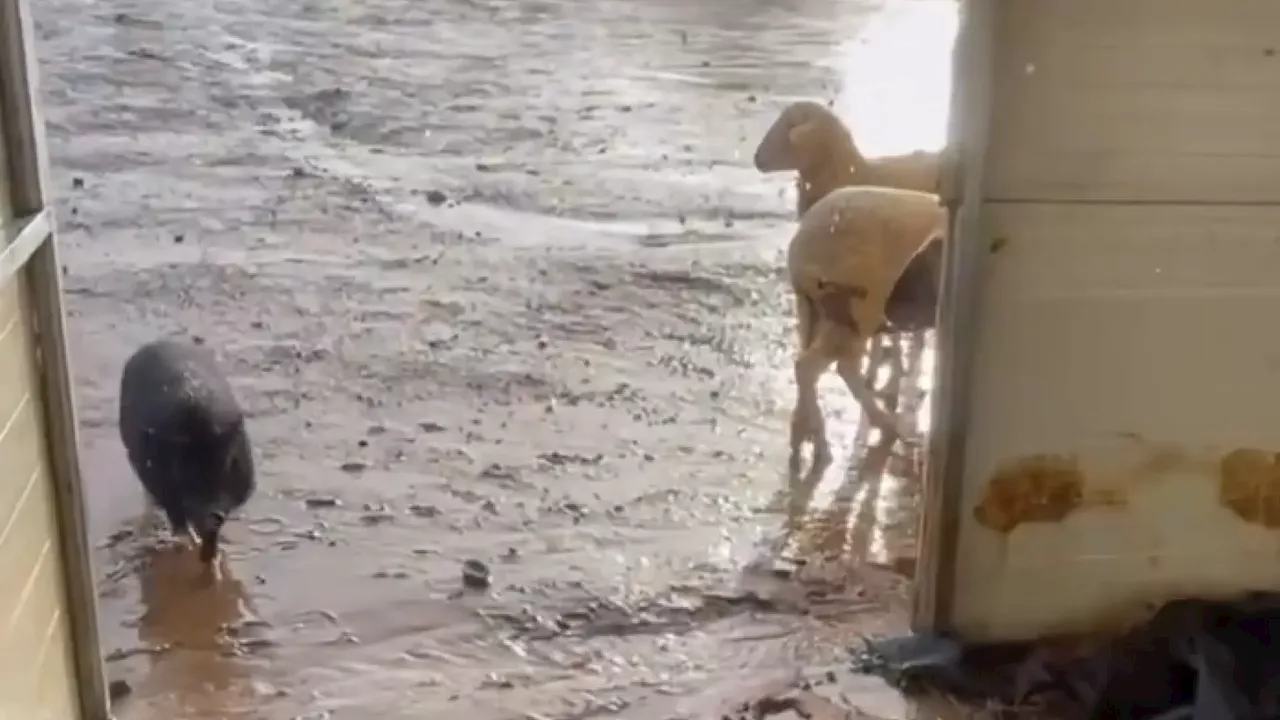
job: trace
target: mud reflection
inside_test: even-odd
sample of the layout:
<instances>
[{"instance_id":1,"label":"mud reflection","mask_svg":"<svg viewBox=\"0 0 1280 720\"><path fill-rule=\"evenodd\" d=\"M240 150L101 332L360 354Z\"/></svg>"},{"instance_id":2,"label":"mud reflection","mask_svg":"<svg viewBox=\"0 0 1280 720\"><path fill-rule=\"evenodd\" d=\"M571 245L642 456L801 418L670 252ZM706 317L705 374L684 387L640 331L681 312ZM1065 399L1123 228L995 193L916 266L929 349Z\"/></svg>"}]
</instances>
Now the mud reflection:
<instances>
[{"instance_id":1,"label":"mud reflection","mask_svg":"<svg viewBox=\"0 0 1280 720\"><path fill-rule=\"evenodd\" d=\"M138 638L148 660L137 695L148 700L143 717L166 718L236 717L252 708L251 668L240 658L244 651L242 635L253 619L247 586L237 578L226 558L220 559L220 579L199 564L196 552L177 542L147 549L137 576L142 613L137 622Z\"/></svg>"},{"instance_id":2,"label":"mud reflection","mask_svg":"<svg viewBox=\"0 0 1280 720\"><path fill-rule=\"evenodd\" d=\"M901 453L900 446L867 423L858 422L846 462L811 470L806 476L794 482L787 503L787 522L792 552L808 560L836 561L856 565L868 560L900 567L913 564L916 503L920 494L923 472L922 457ZM881 404L922 433L928 431L927 417L921 417L929 396L925 372L931 370L932 332L874 335L862 368ZM819 494L823 485L832 489Z\"/></svg>"}]
</instances>

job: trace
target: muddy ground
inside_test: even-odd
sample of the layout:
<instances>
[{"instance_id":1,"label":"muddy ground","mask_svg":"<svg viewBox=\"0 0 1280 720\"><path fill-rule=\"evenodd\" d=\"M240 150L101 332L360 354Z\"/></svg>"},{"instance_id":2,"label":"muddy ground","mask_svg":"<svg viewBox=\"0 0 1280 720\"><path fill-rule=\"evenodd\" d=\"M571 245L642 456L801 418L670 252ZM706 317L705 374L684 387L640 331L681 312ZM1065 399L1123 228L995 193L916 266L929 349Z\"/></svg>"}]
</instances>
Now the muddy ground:
<instances>
[{"instance_id":1,"label":"muddy ground","mask_svg":"<svg viewBox=\"0 0 1280 720\"><path fill-rule=\"evenodd\" d=\"M761 687L798 674L824 678L849 641L901 623L903 581L861 562L911 554L910 494L894 483L845 482L817 492L810 513L829 517L782 554L814 555L817 547L837 561L823 570L789 578L791 565L778 562L784 525L776 492L784 485L786 422L792 396L790 301L780 280L781 249L794 225L788 177L762 177L749 166L754 143L786 101L832 97L876 132L886 152L932 143L945 93L910 73L938 77L944 46L888 82L861 42L891 53L935 42L950 5L922 0L878 40L866 25L902 8L852 0L788 0L787 2L536 2L531 0L52 0L36 5L109 676L128 682L133 692L116 707L119 718L715 718ZM160 547L163 534L140 519L142 501L115 434L116 386L125 356L155 335L196 336L217 350L250 412L262 492L229 527L227 579L219 588L201 584L189 555ZM893 695L841 677L850 704L888 718L903 712ZM824 401L849 446L854 411L833 377ZM493 576L489 592L464 589L462 563L474 558Z\"/></svg>"}]
</instances>

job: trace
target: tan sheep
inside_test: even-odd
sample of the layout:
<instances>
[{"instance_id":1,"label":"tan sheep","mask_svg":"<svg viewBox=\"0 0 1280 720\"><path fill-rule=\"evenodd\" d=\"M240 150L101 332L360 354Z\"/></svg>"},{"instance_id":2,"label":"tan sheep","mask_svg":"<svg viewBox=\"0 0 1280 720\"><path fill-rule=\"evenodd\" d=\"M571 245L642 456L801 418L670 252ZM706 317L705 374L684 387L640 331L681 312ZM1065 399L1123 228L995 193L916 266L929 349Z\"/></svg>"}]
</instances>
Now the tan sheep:
<instances>
[{"instance_id":1,"label":"tan sheep","mask_svg":"<svg viewBox=\"0 0 1280 720\"><path fill-rule=\"evenodd\" d=\"M939 154L922 151L904 155L867 158L859 151L847 127L831 110L817 102L801 101L787 106L762 138L754 155L755 168L764 173L797 171L797 215L801 218L807 210L834 189L853 185L890 187L932 193L938 192Z\"/></svg>"},{"instance_id":2,"label":"tan sheep","mask_svg":"<svg viewBox=\"0 0 1280 720\"><path fill-rule=\"evenodd\" d=\"M946 211L933 194L874 186L855 186L835 189L806 212L789 246L787 266L796 301L799 348L795 362L796 404L792 414L790 463L793 474L799 471L800 451L806 439L814 443L814 467L829 466L831 454L817 392L818 379L833 365L874 426L907 442L914 439L897 418L879 406L860 368L870 334L920 329L933 326L947 217Z\"/></svg>"}]
</instances>

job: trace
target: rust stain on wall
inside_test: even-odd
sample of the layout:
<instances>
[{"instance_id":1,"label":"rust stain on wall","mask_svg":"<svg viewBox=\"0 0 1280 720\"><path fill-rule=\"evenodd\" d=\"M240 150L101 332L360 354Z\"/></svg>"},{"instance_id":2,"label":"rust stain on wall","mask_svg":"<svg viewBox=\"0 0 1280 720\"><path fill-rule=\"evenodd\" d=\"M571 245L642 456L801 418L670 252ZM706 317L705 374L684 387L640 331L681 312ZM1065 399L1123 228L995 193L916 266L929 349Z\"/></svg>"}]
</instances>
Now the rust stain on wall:
<instances>
[{"instance_id":1,"label":"rust stain on wall","mask_svg":"<svg viewBox=\"0 0 1280 720\"><path fill-rule=\"evenodd\" d=\"M1137 444L1141 451L1138 457L1121 461L1116 467L1105 471L1095 468L1087 481L1075 455L1035 454L1012 460L998 467L988 481L983 498L973 510L975 521L996 532L1009 533L1023 523L1059 523L1078 510L1089 507L1121 507L1127 504L1127 494L1136 484L1161 481L1172 476L1204 476L1216 473L1219 478L1219 504L1246 522L1270 529L1280 529L1280 452L1241 447L1224 454L1219 450L1190 451L1175 444L1152 442L1135 433L1119 433L1120 437Z\"/></svg>"},{"instance_id":2,"label":"rust stain on wall","mask_svg":"<svg viewBox=\"0 0 1280 720\"><path fill-rule=\"evenodd\" d=\"M1219 501L1222 506L1232 511L1244 521L1271 529L1280 528L1280 454L1264 450L1249 448L1239 448L1222 455L1219 466Z\"/></svg>"},{"instance_id":3,"label":"rust stain on wall","mask_svg":"<svg viewBox=\"0 0 1280 720\"><path fill-rule=\"evenodd\" d=\"M983 499L974 509L974 518L979 524L1001 533L1008 533L1022 523L1047 522L1060 522L1085 503L1085 479L1075 458L1063 455L1039 454L1018 459L998 468L988 482Z\"/></svg>"}]
</instances>

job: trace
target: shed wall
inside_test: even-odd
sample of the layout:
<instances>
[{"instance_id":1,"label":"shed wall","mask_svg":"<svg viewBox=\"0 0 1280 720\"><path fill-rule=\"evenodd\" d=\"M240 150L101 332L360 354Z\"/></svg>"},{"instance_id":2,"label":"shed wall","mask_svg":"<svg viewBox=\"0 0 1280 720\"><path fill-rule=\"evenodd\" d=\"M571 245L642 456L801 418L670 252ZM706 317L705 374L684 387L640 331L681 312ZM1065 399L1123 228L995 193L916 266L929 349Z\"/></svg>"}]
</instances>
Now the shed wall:
<instances>
[{"instance_id":1,"label":"shed wall","mask_svg":"<svg viewBox=\"0 0 1280 720\"><path fill-rule=\"evenodd\" d=\"M1280 587L1280 403L1280 335L1270 329L1280 312L1280 11L1280 4L1258 0L1218 3L1201 0L982 0L989 10L989 124L982 158L961 160L978 173L977 221L958 238L974 256L971 333L943 351L971 350L969 399L949 421L964 432L956 472L955 537L926 533L952 567L948 584L925 584L944 597L934 619L973 640L996 641L1104 629L1132 622L1163 601L1180 596L1228 596L1251 589Z\"/></svg>"}]
</instances>

